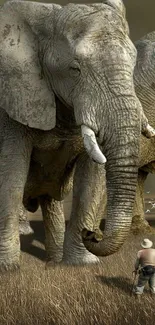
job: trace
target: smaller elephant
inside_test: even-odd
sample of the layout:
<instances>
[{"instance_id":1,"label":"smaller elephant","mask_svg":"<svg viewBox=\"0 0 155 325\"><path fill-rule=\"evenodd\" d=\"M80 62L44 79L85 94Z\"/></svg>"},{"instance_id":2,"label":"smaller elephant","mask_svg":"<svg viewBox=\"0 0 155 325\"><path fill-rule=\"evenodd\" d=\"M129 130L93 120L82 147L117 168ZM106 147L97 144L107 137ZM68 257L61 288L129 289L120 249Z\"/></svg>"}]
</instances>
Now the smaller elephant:
<instances>
[{"instance_id":1,"label":"smaller elephant","mask_svg":"<svg viewBox=\"0 0 155 325\"><path fill-rule=\"evenodd\" d=\"M134 76L134 80L136 93L142 104L144 112L149 122L151 123L152 127L155 127L155 31L154 31L144 36L139 40L134 43L137 49L137 63L135 67ZM135 231L139 229L145 229L149 231L149 226L145 219L144 212L144 184L147 177L148 173L155 173L155 138L148 139L141 135L141 140L140 167L138 177L137 191L134 210L133 213L133 228Z\"/></svg>"}]
</instances>

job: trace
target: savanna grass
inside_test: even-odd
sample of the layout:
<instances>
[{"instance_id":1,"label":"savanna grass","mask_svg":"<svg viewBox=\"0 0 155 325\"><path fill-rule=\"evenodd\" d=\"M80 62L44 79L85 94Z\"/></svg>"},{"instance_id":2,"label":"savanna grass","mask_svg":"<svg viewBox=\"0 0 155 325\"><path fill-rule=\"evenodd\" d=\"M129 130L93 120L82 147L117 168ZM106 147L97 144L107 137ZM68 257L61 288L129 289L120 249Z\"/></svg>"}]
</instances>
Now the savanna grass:
<instances>
[{"instance_id":1,"label":"savanna grass","mask_svg":"<svg viewBox=\"0 0 155 325\"><path fill-rule=\"evenodd\" d=\"M151 296L147 287L144 295L138 299L131 293L133 280L132 272L137 250L140 249L140 242L143 236L135 236L130 235L127 241L118 253L108 257L102 258L100 264L92 266L76 267L66 266L58 266L45 270L45 263L27 253L21 253L21 270L17 273L2 275L0 277L0 325L70 325L123 325L127 324L140 325L155 325L155 296ZM149 237L155 243L155 236L151 235Z\"/></svg>"}]
</instances>

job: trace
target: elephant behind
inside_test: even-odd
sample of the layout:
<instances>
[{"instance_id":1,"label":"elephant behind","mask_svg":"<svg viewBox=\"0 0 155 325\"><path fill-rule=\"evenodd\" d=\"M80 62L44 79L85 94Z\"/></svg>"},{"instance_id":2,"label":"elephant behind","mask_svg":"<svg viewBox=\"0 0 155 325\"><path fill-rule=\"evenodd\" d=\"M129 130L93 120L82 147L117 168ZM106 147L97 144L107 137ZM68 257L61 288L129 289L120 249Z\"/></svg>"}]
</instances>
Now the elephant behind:
<instances>
[{"instance_id":1,"label":"elephant behind","mask_svg":"<svg viewBox=\"0 0 155 325\"><path fill-rule=\"evenodd\" d=\"M137 95L141 102L143 107L144 112L152 126L155 127L155 53L155 33L154 31L144 36L139 40L134 43L137 49L137 62L134 75L135 88ZM147 139L142 136L141 139L140 169L139 170L138 182L136 199L134 213L134 219L140 220L141 221L145 219L144 214L144 183L147 177L148 173L155 173L155 138Z\"/></svg>"}]
</instances>

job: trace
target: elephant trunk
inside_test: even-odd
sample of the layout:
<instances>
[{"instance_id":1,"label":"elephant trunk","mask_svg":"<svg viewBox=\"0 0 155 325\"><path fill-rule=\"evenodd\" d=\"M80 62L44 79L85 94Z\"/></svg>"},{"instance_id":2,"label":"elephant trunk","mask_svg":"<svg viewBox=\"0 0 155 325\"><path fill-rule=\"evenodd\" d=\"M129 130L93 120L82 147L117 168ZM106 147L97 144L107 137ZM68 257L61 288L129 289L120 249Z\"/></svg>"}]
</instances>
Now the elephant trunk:
<instances>
[{"instance_id":1,"label":"elephant trunk","mask_svg":"<svg viewBox=\"0 0 155 325\"><path fill-rule=\"evenodd\" d=\"M88 231L85 238L85 231L83 231L83 241L85 246L89 251L98 256L106 256L114 253L121 247L125 240L128 235L130 229L132 218L133 203L134 203L136 184L130 185L130 191L124 189L126 186L125 181L123 187L123 182L121 183L115 179L113 182L109 179L107 186L107 217L104 231L101 239L101 235L99 232L99 238L97 233L92 233ZM126 182L130 183L129 181L126 177Z\"/></svg>"},{"instance_id":2,"label":"elephant trunk","mask_svg":"<svg viewBox=\"0 0 155 325\"><path fill-rule=\"evenodd\" d=\"M104 234L92 232L85 229L83 230L82 235L84 244L87 249L94 254L100 256L106 256L115 253L121 246L124 242L129 232L132 219L132 213L134 204L138 171L140 139L140 120L138 114L131 110L126 111L125 115L119 116L117 120L114 124L117 125L117 131L115 127L115 132L108 139L106 146L108 149L104 150L107 159L106 168L107 190L107 215Z\"/></svg>"}]
</instances>

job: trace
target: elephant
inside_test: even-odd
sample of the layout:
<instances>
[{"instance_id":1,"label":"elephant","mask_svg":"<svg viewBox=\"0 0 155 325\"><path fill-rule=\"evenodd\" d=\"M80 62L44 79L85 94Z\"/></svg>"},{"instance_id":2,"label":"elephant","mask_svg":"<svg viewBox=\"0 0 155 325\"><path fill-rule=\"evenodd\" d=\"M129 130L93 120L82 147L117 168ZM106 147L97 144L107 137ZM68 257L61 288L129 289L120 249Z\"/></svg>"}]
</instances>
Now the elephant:
<instances>
[{"instance_id":1,"label":"elephant","mask_svg":"<svg viewBox=\"0 0 155 325\"><path fill-rule=\"evenodd\" d=\"M0 270L16 270L20 265L19 216L22 207L31 212L35 212L40 205L45 227L45 245L48 261L58 262L62 260L67 263L86 263L95 262L99 259L86 249L77 230L86 225L88 213L93 227L102 213L101 197L105 191L105 178L107 191L107 215L104 238L102 245L105 255L113 254L122 246L130 228L137 181L141 133L150 138L155 135L155 131L149 124L139 100L135 92L133 74L136 61L136 50L129 36L129 30L126 18L125 8L121 0L107 0L102 3L90 4L68 4L64 6L15 0L4 3L0 10L0 109L0 242ZM73 186L73 203L70 223L64 238L65 226L63 208L63 200ZM99 179L103 180L98 187Z\"/></svg>"},{"instance_id":2,"label":"elephant","mask_svg":"<svg viewBox=\"0 0 155 325\"><path fill-rule=\"evenodd\" d=\"M144 36L139 40L135 42L135 44L137 51L137 63L135 67L134 78L135 87L136 93L142 104L144 113L146 114L148 121L151 121L151 125L155 128L155 115L154 111L155 107L155 76L154 72L155 66L155 33L154 31ZM144 184L147 177L148 173L155 173L155 138L147 139L141 135L140 156L140 166L139 171L137 191L135 206L133 217L133 221L137 222L138 229L142 222L142 228L145 228L146 220L143 224L143 220L145 220L144 213ZM137 230L135 226L133 226L133 229ZM148 227L146 224L146 231Z\"/></svg>"},{"instance_id":3,"label":"elephant","mask_svg":"<svg viewBox=\"0 0 155 325\"><path fill-rule=\"evenodd\" d=\"M136 65L134 71L134 81L135 89L137 96L141 102L143 109L144 113L147 118L149 123L151 122L152 127L155 127L155 31L154 31L144 36L139 40L134 43L137 50L137 60ZM133 211L132 224L131 229L134 234L141 233L149 232L154 233L154 229L151 228L148 223L145 219L144 210L144 184L147 177L148 173L155 173L155 138L153 137L149 139L142 135L141 136L140 148L139 167L137 184L135 201ZM83 231L83 241L87 249L96 254L96 255L104 255L104 250L103 252L99 251L99 254L97 252L96 244L91 242L92 241L98 242L98 240L102 239L102 234L98 235L97 231L96 232L85 229ZM106 207L106 193L104 191L102 201L105 207L103 210L105 215Z\"/></svg>"}]
</instances>

